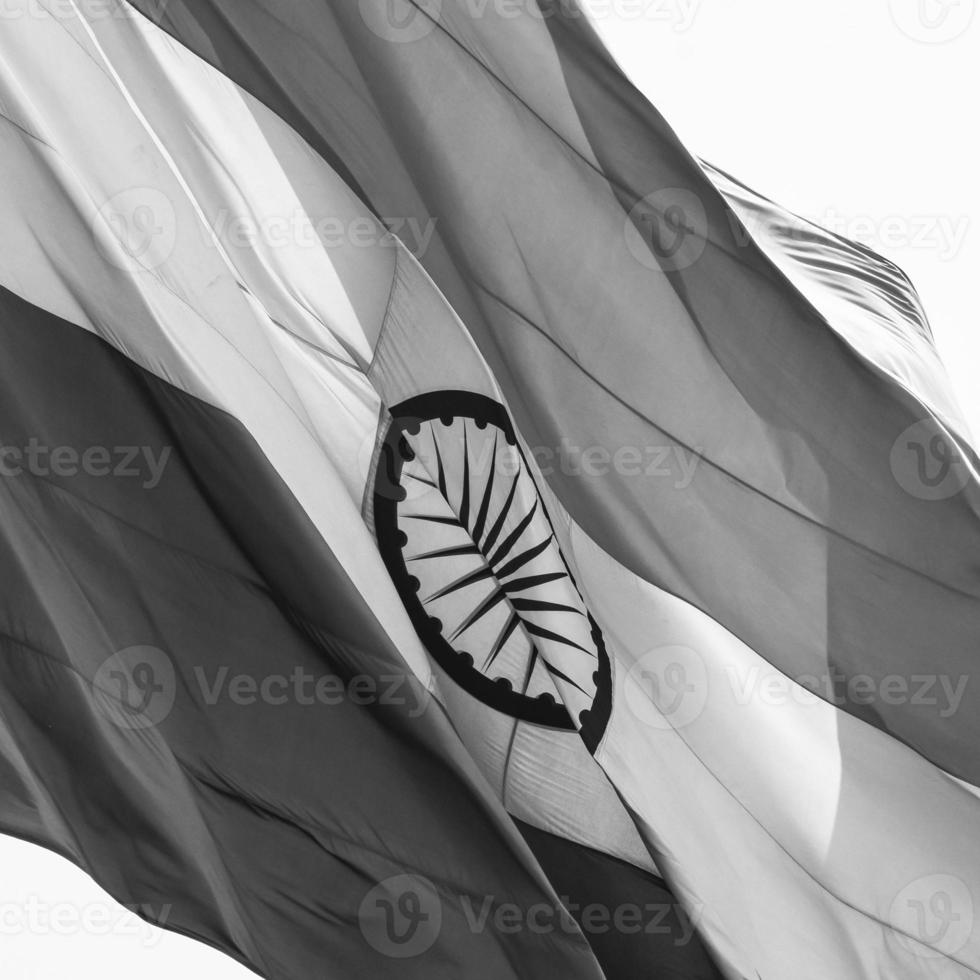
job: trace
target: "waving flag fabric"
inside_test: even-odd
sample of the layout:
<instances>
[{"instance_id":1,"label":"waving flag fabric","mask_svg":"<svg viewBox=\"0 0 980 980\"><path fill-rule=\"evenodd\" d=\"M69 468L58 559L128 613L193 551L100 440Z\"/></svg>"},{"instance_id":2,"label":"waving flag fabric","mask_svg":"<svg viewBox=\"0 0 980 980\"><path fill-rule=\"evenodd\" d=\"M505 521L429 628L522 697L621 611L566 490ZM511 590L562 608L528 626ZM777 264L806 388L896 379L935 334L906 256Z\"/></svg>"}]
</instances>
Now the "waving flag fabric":
<instances>
[{"instance_id":1,"label":"waving flag fabric","mask_svg":"<svg viewBox=\"0 0 980 980\"><path fill-rule=\"evenodd\" d=\"M971 669L978 618L976 461L914 292L895 267L794 217L688 154L647 101L622 76L573 5L544 2L517 17L457 0L76 2L69 10L15 18L0 40L4 342L4 581L3 827L67 853L122 898L177 905L171 925L219 946L268 977L305 977L333 966L341 975L677 977L968 977L980 972L977 716ZM282 691L295 674L340 682L346 696L330 705Z\"/></svg>"},{"instance_id":2,"label":"waving flag fabric","mask_svg":"<svg viewBox=\"0 0 980 980\"><path fill-rule=\"evenodd\" d=\"M649 103L625 81L582 17L567 15L567 5L542 3L540 16L510 18L490 7L476 18L464 3L367 5L374 19L352 4L297 0L284 17L266 3L211 0L202 4L169 3L159 23L334 149L378 213L436 223L422 262L467 326L510 399L519 425L532 446L618 447L668 444L702 459L695 484L682 494L654 479L587 481L557 471L550 478L569 510L623 565L709 613L791 677L832 668L876 677L933 668L929 652L941 645L949 673L968 669L977 630L973 557L978 541L974 482L941 501L917 499L895 479L889 453L903 432L931 417L920 403L844 342L750 239L736 241L729 207ZM980 779L970 737L950 737L949 724L926 706L877 704L873 713L845 704L959 777ZM956 433L947 431L960 487L976 467ZM950 725L971 730L980 713L963 710ZM616 344L609 344L602 326L615 325ZM866 616L868 605L890 615ZM637 236L622 233L628 218Z\"/></svg>"},{"instance_id":3,"label":"waving flag fabric","mask_svg":"<svg viewBox=\"0 0 980 980\"><path fill-rule=\"evenodd\" d=\"M110 18L111 6L93 4L73 17L25 19L4 39L7 188L0 203L10 235L2 255L9 308L11 368L29 381L9 385L8 475L31 486L53 474L29 449L131 447L140 464L131 482L87 481L82 499L104 514L99 527L70 536L56 499L40 505L12 554L32 554L53 525L52 570L32 560L11 573L9 637L79 673L80 692L42 710L45 686L26 671L11 688L30 706L30 721L9 706L12 769L3 819L6 831L51 845L90 870L118 896L148 909L168 908L167 924L219 946L267 976L306 976L325 963L357 976L361 970L484 975L549 975L557 968L599 975L574 918L595 903L590 876L619 891L616 910L639 916L608 956L621 976L654 963L669 976L714 977L691 920L665 887L619 797L574 731L513 722L474 700L454 717L484 775L473 785L456 737L429 719L427 687L435 686L431 665L359 512L378 434L381 397L366 372L387 324L463 337L451 312L414 262L325 164L277 118L137 15ZM531 858L490 788L517 818L534 848L550 847L547 829L603 847L564 854L574 887L558 897ZM382 716L376 740L332 710L336 697L282 692L296 675L309 685L376 690ZM14 749L20 728L79 713L99 721L86 754L68 750L66 730L48 751ZM240 548L248 582L284 619L262 626L245 595L207 577L235 561L199 551L217 535L213 548ZM488 918L516 910L544 920L513 941ZM188 835L167 838L143 796L175 793L161 819ZM317 236L326 223L358 231L355 243L327 249ZM92 807L121 810L129 827L100 833ZM389 757L381 746L421 715L420 732ZM454 833L488 838L465 856L451 846ZM73 395L40 432L35 420L66 391ZM44 51L59 67L40 83L31 67ZM40 359L50 346L61 358L46 387ZM213 896L187 872L212 865ZM147 768L147 750L171 760L170 771ZM79 481L78 460L65 474L63 497ZM69 596L87 581L84 618ZM148 524L159 553L137 548ZM149 868L130 867L132 847L148 855ZM113 768L143 773L132 788ZM8 519L23 523L29 511L18 501ZM273 683L268 701L246 691ZM98 533L110 534L114 547L96 548ZM243 221L262 229L242 242ZM495 870L481 881L481 853ZM22 337L36 335L33 360Z\"/></svg>"},{"instance_id":4,"label":"waving flag fabric","mask_svg":"<svg viewBox=\"0 0 980 980\"><path fill-rule=\"evenodd\" d=\"M843 336L856 350L907 388L945 425L969 442L969 430L953 394L950 381L936 351L928 319L914 288L901 270L874 252L786 211L717 168L702 162L704 170L732 208L733 232L739 241L753 240L826 319L828 325Z\"/></svg>"},{"instance_id":5,"label":"waving flag fabric","mask_svg":"<svg viewBox=\"0 0 980 980\"><path fill-rule=\"evenodd\" d=\"M550 976L601 977L595 958L577 929L504 935L470 924L481 908L559 907L559 900L450 727L406 664L420 649L344 481L354 476L358 425L374 434L379 404L356 365L380 319L393 276L393 250L351 253L336 266L318 249L306 276L299 257L226 252L201 216L218 203L281 208L292 189L272 153L295 161L288 171L342 213L351 196L288 130L186 54L169 51L172 83L140 107L122 79L132 65L159 83L132 24L77 17L22 18L0 36L4 180L0 206L9 235L3 246L2 524L3 652L0 821L5 831L55 848L90 871L119 899L164 916L164 924L218 946L264 976ZM223 168L200 146L178 164L157 138L164 104L177 121L181 97L221 117L244 153L227 155ZM133 193L155 222L172 208L175 239L142 253L114 222ZM132 48L113 63L104 48L124 36ZM398 958L436 944L425 959Z\"/></svg>"}]
</instances>

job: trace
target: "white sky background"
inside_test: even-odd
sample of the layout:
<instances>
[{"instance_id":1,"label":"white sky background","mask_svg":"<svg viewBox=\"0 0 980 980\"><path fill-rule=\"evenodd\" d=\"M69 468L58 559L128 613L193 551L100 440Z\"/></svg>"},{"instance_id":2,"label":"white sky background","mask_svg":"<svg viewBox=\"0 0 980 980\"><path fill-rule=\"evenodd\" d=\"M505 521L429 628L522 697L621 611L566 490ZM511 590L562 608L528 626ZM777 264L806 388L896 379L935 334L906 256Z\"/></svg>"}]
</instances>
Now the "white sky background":
<instances>
[{"instance_id":1,"label":"white sky background","mask_svg":"<svg viewBox=\"0 0 980 980\"><path fill-rule=\"evenodd\" d=\"M867 244L905 268L922 296L940 348L973 431L980 435L980 338L976 294L980 279L980 15L973 0L583 0L620 63L672 124L688 148L789 209ZM216 952L184 938L159 932L128 916L83 874L60 858L26 844L0 837L0 976L7 980L112 980L137 976L142 980L171 980L175 975L226 980L255 976Z\"/></svg>"}]
</instances>

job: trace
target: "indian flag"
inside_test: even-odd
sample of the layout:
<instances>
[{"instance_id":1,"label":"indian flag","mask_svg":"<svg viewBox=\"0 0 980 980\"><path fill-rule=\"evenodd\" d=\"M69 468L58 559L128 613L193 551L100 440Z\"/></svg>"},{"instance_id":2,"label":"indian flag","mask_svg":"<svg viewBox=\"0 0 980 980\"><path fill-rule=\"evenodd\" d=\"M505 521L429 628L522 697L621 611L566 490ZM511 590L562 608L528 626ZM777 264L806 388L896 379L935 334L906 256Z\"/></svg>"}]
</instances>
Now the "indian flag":
<instances>
[{"instance_id":1,"label":"indian flag","mask_svg":"<svg viewBox=\"0 0 980 980\"><path fill-rule=\"evenodd\" d=\"M979 704L972 673L980 622L980 486L975 453L915 292L901 271L870 251L795 216L689 152L613 62L573 0L536 0L517 13L471 0L76 0L48 7L18 0L0 32L0 378L0 829L67 855L123 902L169 910L166 926L212 944L267 978L349 977L801 980L970 977L980 973Z\"/></svg>"}]
</instances>

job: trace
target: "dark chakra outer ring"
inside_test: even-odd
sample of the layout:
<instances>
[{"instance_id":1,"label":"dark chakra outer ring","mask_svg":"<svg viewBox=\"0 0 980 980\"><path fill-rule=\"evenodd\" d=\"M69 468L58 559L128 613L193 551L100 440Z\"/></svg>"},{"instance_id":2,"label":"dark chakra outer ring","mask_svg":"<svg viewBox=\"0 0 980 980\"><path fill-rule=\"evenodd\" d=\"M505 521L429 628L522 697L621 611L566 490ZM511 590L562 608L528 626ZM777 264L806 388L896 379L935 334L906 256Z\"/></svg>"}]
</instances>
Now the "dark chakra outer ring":
<instances>
[{"instance_id":1,"label":"dark chakra outer ring","mask_svg":"<svg viewBox=\"0 0 980 980\"><path fill-rule=\"evenodd\" d=\"M538 494L538 505L549 526L554 530L507 411L498 401L472 392L447 390L427 393L407 400L390 409L391 423L376 459L373 501L374 526L381 556L419 637L430 654L454 682L484 704L515 719L555 729L573 731L576 727L566 707L549 694L533 697L516 690L506 680L490 678L475 666L472 656L455 648L443 633L443 626L425 607L418 593L418 581L409 569L403 550L408 538L399 525L399 505L406 495L401 485L403 467L413 456L405 436L417 433L421 425L439 419L446 425L457 419L471 420L481 429L493 425L516 450ZM597 749L611 714L611 668L602 633L584 602L563 554L558 548L564 573L579 597L589 625L598 663L592 678L595 690L590 707L579 712L580 734L591 753Z\"/></svg>"}]
</instances>

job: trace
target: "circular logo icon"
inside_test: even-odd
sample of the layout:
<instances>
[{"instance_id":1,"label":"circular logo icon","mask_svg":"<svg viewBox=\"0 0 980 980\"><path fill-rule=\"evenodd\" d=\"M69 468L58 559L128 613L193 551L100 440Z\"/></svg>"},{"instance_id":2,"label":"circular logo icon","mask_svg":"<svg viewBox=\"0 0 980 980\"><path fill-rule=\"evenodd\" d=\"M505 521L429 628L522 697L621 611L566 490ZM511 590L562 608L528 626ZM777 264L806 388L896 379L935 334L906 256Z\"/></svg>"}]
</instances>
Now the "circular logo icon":
<instances>
[{"instance_id":1,"label":"circular logo icon","mask_svg":"<svg viewBox=\"0 0 980 980\"><path fill-rule=\"evenodd\" d=\"M969 888L960 878L947 874L936 874L922 877L911 883L902 890L892 903L889 920L895 927L897 939L905 948L922 958L937 958L955 955L966 945L972 935L974 923L974 902Z\"/></svg>"},{"instance_id":2,"label":"circular logo icon","mask_svg":"<svg viewBox=\"0 0 980 980\"><path fill-rule=\"evenodd\" d=\"M971 25L975 15L976 0L888 0L893 21L906 36L918 42L930 44L948 43L963 35Z\"/></svg>"},{"instance_id":3,"label":"circular logo icon","mask_svg":"<svg viewBox=\"0 0 980 980\"><path fill-rule=\"evenodd\" d=\"M934 419L929 418L918 422L906 429L893 444L890 457L891 470L896 480L905 492L918 499L932 501L947 499L962 491L970 480L970 471L956 443Z\"/></svg>"},{"instance_id":4,"label":"circular logo icon","mask_svg":"<svg viewBox=\"0 0 980 980\"><path fill-rule=\"evenodd\" d=\"M436 29L442 10L442 0L358 0L361 18L372 33L386 41L394 43L413 43L426 37Z\"/></svg>"},{"instance_id":5,"label":"circular logo icon","mask_svg":"<svg viewBox=\"0 0 980 980\"><path fill-rule=\"evenodd\" d=\"M667 188L645 195L629 212L624 228L627 246L635 259L649 269L664 272L681 271L694 265L702 256L707 244L708 226L707 215L703 202L692 190L676 188Z\"/></svg>"},{"instance_id":6,"label":"circular logo icon","mask_svg":"<svg viewBox=\"0 0 980 980\"><path fill-rule=\"evenodd\" d=\"M432 657L456 683L489 707L525 721L564 730L579 728L586 745L595 751L611 710L610 666L601 631L586 606L563 555L531 469L519 445L510 419L502 404L479 394L442 390L411 399L391 409L391 424L376 459L373 504L375 529L381 554L416 630Z\"/></svg>"},{"instance_id":7,"label":"circular logo icon","mask_svg":"<svg viewBox=\"0 0 980 980\"><path fill-rule=\"evenodd\" d=\"M706 705L708 693L708 681L706 665L698 653L689 647L677 645L664 645L648 651L633 664L626 677L625 696L626 704L638 719L650 727L662 730L678 730L698 720Z\"/></svg>"},{"instance_id":8,"label":"circular logo icon","mask_svg":"<svg viewBox=\"0 0 980 980\"><path fill-rule=\"evenodd\" d=\"M159 724L169 716L176 700L176 678L173 662L163 651L151 646L134 646L125 649L108 658L100 667L93 680L95 700L100 711L115 725L124 729L147 729Z\"/></svg>"},{"instance_id":9,"label":"circular logo icon","mask_svg":"<svg viewBox=\"0 0 980 980\"><path fill-rule=\"evenodd\" d=\"M442 922L442 907L437 893L431 882L421 876L405 874L388 878L370 890L361 902L358 915L359 925L363 936L371 947L386 957L404 959L416 957L428 951L438 939Z\"/></svg>"},{"instance_id":10,"label":"circular logo icon","mask_svg":"<svg viewBox=\"0 0 980 980\"><path fill-rule=\"evenodd\" d=\"M171 258L176 244L177 228L176 212L170 199L157 188L137 187L120 192L108 199L97 212L92 227L97 248L109 263L127 272L152 271Z\"/></svg>"}]
</instances>

